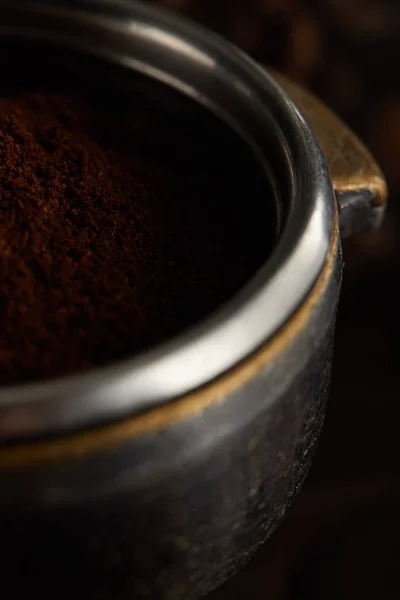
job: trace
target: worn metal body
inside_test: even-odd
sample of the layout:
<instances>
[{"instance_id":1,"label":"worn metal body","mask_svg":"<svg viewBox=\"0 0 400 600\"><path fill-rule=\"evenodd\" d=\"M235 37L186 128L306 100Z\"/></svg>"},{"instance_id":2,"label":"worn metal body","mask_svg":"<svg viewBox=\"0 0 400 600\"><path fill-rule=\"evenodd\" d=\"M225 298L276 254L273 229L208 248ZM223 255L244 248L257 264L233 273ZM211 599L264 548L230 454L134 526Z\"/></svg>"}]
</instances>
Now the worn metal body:
<instances>
[{"instance_id":1,"label":"worn metal body","mask_svg":"<svg viewBox=\"0 0 400 600\"><path fill-rule=\"evenodd\" d=\"M196 598L216 586L248 560L257 547L269 537L287 510L306 473L323 420L330 376L334 322L341 275L338 234L335 235L328 263L306 304L277 339L220 381L176 403L127 422L68 438L3 451L0 456L2 494L0 500L1 532L8 551L3 560L2 585L12 588L17 598L33 588L49 599L56 589L58 598L101 598L117 600L128 598Z\"/></svg>"},{"instance_id":2,"label":"worn metal body","mask_svg":"<svg viewBox=\"0 0 400 600\"><path fill-rule=\"evenodd\" d=\"M335 165L330 176L324 155L314 133L292 100L269 74L228 43L164 12L129 2L59 2L0 3L0 36L52 42L113 61L174 87L207 106L238 131L267 172L273 173L282 203L282 231L272 256L250 284L230 304L185 335L140 357L80 376L28 386L0 389L0 486L0 532L7 551L2 567L2 583L12 585L14 598L35 590L43 597L122 600L126 598L196 598L219 584L246 560L277 526L304 478L323 419L329 381L334 325L342 271L338 213L335 195L350 191L359 216L354 220L354 211L343 208L340 226L347 232L378 223L385 197L385 182L359 143L346 145L356 155L342 181ZM343 137L342 125L337 124L338 138Z\"/></svg>"}]
</instances>

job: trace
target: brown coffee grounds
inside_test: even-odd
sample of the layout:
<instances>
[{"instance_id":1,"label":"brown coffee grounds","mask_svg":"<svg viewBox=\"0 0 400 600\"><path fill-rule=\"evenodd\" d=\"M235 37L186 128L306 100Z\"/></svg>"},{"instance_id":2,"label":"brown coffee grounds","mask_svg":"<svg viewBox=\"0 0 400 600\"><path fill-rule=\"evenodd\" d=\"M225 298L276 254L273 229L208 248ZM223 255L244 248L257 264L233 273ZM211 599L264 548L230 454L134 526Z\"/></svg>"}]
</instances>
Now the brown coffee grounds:
<instances>
[{"instance_id":1,"label":"brown coffee grounds","mask_svg":"<svg viewBox=\"0 0 400 600\"><path fill-rule=\"evenodd\" d=\"M28 93L0 101L0 383L12 383L84 370L143 350L176 334L203 317L231 296L250 277L261 261L251 249L251 234L241 223L243 195L246 185L221 165L221 154L214 154L206 141L197 143L190 130L180 129L152 110L139 105L117 114L97 106L77 95Z\"/></svg>"}]
</instances>

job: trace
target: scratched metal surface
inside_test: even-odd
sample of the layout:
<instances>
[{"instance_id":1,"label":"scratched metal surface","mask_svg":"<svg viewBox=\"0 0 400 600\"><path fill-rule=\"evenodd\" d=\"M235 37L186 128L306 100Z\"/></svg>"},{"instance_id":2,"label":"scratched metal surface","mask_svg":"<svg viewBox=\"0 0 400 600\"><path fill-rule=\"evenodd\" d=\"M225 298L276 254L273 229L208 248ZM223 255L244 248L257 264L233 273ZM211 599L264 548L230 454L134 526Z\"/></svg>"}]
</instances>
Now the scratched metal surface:
<instances>
[{"instance_id":1,"label":"scratched metal surface","mask_svg":"<svg viewBox=\"0 0 400 600\"><path fill-rule=\"evenodd\" d=\"M336 356L330 404L325 428L314 464L305 486L286 520L267 545L252 560L244 570L210 596L210 600L243 600L249 598L275 600L327 600L360 597L384 600L400 597L400 580L394 574L400 566L399 524L400 496L399 453L397 437L400 414L400 370L398 362L400 287L397 280L400 269L400 239L396 239L396 230L400 222L400 72L396 63L400 50L400 3L395 0L190 0L157 0L157 4L182 12L223 34L258 59L280 69L314 91L349 122L374 152L388 178L391 200L387 218L381 231L346 242L344 249L346 262L344 287L338 322Z\"/></svg>"}]
</instances>

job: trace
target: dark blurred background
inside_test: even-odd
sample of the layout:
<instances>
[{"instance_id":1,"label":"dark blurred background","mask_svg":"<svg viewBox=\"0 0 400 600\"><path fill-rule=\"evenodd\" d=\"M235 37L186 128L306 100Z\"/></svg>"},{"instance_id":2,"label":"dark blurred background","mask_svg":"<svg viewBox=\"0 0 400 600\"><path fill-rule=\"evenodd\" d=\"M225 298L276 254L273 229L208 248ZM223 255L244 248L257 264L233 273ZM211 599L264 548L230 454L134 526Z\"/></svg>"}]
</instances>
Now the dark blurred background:
<instances>
[{"instance_id":1,"label":"dark blurred background","mask_svg":"<svg viewBox=\"0 0 400 600\"><path fill-rule=\"evenodd\" d=\"M400 420L400 367L397 362L400 315L400 287L397 276L400 269L400 246L396 232L400 214L400 1L394 0L154 0L158 4L179 11L223 34L260 61L280 69L318 94L347 121L368 145L379 161L388 179L390 190L390 206L385 224L379 232L362 236L345 244L345 278L338 321L336 353L330 404L322 439L307 483L281 526L264 548L256 554L244 570L209 597L213 600L240 600L244 599L295 600L400 599L400 485L398 435Z\"/></svg>"}]
</instances>

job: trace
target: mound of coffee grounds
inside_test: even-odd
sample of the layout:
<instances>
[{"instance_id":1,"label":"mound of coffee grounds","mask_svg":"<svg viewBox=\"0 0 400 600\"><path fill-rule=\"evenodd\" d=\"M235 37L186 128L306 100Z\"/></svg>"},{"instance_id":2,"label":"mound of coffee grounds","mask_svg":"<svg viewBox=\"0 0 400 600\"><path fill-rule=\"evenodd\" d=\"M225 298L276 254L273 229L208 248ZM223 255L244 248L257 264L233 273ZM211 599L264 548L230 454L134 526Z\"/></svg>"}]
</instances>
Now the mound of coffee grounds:
<instances>
[{"instance_id":1,"label":"mound of coffee grounds","mask_svg":"<svg viewBox=\"0 0 400 600\"><path fill-rule=\"evenodd\" d=\"M0 100L0 384L7 384L84 370L146 349L175 335L205 316L231 296L251 275L263 259L254 249L251 231L242 224L243 205L247 182L228 170L221 159L221 147L213 153L210 141L195 140L190 128L180 127L139 103L120 113L93 104L83 96L60 93L25 93Z\"/></svg>"}]
</instances>

